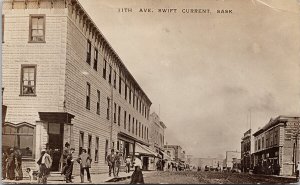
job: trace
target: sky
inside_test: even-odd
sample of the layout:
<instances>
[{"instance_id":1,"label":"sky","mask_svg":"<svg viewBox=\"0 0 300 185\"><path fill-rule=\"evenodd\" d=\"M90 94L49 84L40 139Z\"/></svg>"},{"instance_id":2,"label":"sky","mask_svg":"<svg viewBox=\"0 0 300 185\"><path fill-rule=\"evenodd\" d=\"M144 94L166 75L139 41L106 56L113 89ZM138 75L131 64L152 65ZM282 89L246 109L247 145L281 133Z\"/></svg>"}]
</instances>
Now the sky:
<instances>
[{"instance_id":1,"label":"sky","mask_svg":"<svg viewBox=\"0 0 300 185\"><path fill-rule=\"evenodd\" d=\"M270 119L280 115L295 116L300 116L300 3L296 0L253 0L249 1L227 0L116 0L79 0L82 5L111 45L152 102L151 112L156 111L167 127L165 137L167 144L180 144L186 153L198 157L224 157L226 151L235 150L240 151L241 136L251 127L254 132L268 123ZM182 13L182 9L209 9L211 13ZM158 13L159 8L177 9L176 13ZM232 14L221 14L216 11L225 9L232 10ZM119 12L119 8L131 8L133 12ZM140 8L150 8L152 12L139 12Z\"/></svg>"}]
</instances>

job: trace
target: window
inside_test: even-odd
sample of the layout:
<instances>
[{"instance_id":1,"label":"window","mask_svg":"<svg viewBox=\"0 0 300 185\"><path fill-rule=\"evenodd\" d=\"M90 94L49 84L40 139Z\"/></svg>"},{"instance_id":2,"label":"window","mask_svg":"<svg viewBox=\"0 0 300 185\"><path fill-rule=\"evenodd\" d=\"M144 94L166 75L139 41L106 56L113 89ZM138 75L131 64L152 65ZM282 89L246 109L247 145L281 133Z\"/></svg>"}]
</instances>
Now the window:
<instances>
[{"instance_id":1,"label":"window","mask_svg":"<svg viewBox=\"0 0 300 185\"><path fill-rule=\"evenodd\" d=\"M257 143L257 139L255 142L255 150L258 150Z\"/></svg>"},{"instance_id":2,"label":"window","mask_svg":"<svg viewBox=\"0 0 300 185\"><path fill-rule=\"evenodd\" d=\"M127 100L127 84L125 84L125 100Z\"/></svg>"},{"instance_id":3,"label":"window","mask_svg":"<svg viewBox=\"0 0 300 185\"><path fill-rule=\"evenodd\" d=\"M141 102L140 100L139 107L139 111L141 114Z\"/></svg>"},{"instance_id":4,"label":"window","mask_svg":"<svg viewBox=\"0 0 300 185\"><path fill-rule=\"evenodd\" d=\"M45 15L30 15L29 35L29 42L45 42Z\"/></svg>"},{"instance_id":5,"label":"window","mask_svg":"<svg viewBox=\"0 0 300 185\"><path fill-rule=\"evenodd\" d=\"M119 94L121 94L122 84L121 76L119 76Z\"/></svg>"},{"instance_id":6,"label":"window","mask_svg":"<svg viewBox=\"0 0 300 185\"><path fill-rule=\"evenodd\" d=\"M139 138L141 135L141 122L139 122Z\"/></svg>"},{"instance_id":7,"label":"window","mask_svg":"<svg viewBox=\"0 0 300 185\"><path fill-rule=\"evenodd\" d=\"M121 108L122 107L118 106L118 124L120 127L120 120Z\"/></svg>"},{"instance_id":8,"label":"window","mask_svg":"<svg viewBox=\"0 0 300 185\"><path fill-rule=\"evenodd\" d=\"M84 146L84 133L82 132L80 132L79 143L79 156L82 152L82 150Z\"/></svg>"},{"instance_id":9,"label":"window","mask_svg":"<svg viewBox=\"0 0 300 185\"><path fill-rule=\"evenodd\" d=\"M143 135L144 131L143 133L144 128L142 123L142 130L141 128L142 132L142 139L144 136Z\"/></svg>"},{"instance_id":10,"label":"window","mask_svg":"<svg viewBox=\"0 0 300 185\"><path fill-rule=\"evenodd\" d=\"M117 150L120 150L120 145L118 140L117 143Z\"/></svg>"},{"instance_id":11,"label":"window","mask_svg":"<svg viewBox=\"0 0 300 185\"><path fill-rule=\"evenodd\" d=\"M100 114L100 92L101 91L97 90L97 112L95 113Z\"/></svg>"},{"instance_id":12,"label":"window","mask_svg":"<svg viewBox=\"0 0 300 185\"><path fill-rule=\"evenodd\" d=\"M135 95L133 91L133 105L132 103L134 109L135 106Z\"/></svg>"},{"instance_id":13,"label":"window","mask_svg":"<svg viewBox=\"0 0 300 185\"><path fill-rule=\"evenodd\" d=\"M117 79L116 75L116 71L114 69L114 80L113 85L116 90L116 77Z\"/></svg>"},{"instance_id":14,"label":"window","mask_svg":"<svg viewBox=\"0 0 300 185\"><path fill-rule=\"evenodd\" d=\"M91 64L91 44L90 40L87 40L87 55L86 62L89 64Z\"/></svg>"},{"instance_id":15,"label":"window","mask_svg":"<svg viewBox=\"0 0 300 185\"><path fill-rule=\"evenodd\" d=\"M114 123L116 123L116 117L117 107L116 109L117 106L115 102L114 104Z\"/></svg>"},{"instance_id":16,"label":"window","mask_svg":"<svg viewBox=\"0 0 300 185\"><path fill-rule=\"evenodd\" d=\"M126 125L127 113L128 112L124 111L124 129L126 129Z\"/></svg>"},{"instance_id":17,"label":"window","mask_svg":"<svg viewBox=\"0 0 300 185\"><path fill-rule=\"evenodd\" d=\"M109 117L110 109L110 100L108 96L107 99L107 117L108 121L109 119L110 115Z\"/></svg>"},{"instance_id":18,"label":"window","mask_svg":"<svg viewBox=\"0 0 300 185\"><path fill-rule=\"evenodd\" d=\"M106 138L105 149L105 156L104 161L107 162L106 159L108 155L108 140Z\"/></svg>"},{"instance_id":19,"label":"window","mask_svg":"<svg viewBox=\"0 0 300 185\"><path fill-rule=\"evenodd\" d=\"M103 78L106 79L106 72L107 62L104 58L103 62L104 60L103 71Z\"/></svg>"},{"instance_id":20,"label":"window","mask_svg":"<svg viewBox=\"0 0 300 185\"><path fill-rule=\"evenodd\" d=\"M136 120L136 136L138 132L138 120Z\"/></svg>"},{"instance_id":21,"label":"window","mask_svg":"<svg viewBox=\"0 0 300 185\"><path fill-rule=\"evenodd\" d=\"M87 83L86 94L86 109L90 109L90 85L91 84Z\"/></svg>"},{"instance_id":22,"label":"window","mask_svg":"<svg viewBox=\"0 0 300 185\"><path fill-rule=\"evenodd\" d=\"M260 150L261 144L260 140L261 141L259 138L258 143L258 150Z\"/></svg>"},{"instance_id":23,"label":"window","mask_svg":"<svg viewBox=\"0 0 300 185\"><path fill-rule=\"evenodd\" d=\"M98 71L97 70L98 56L98 51L96 48L94 51L94 65L93 66L94 70Z\"/></svg>"},{"instance_id":24,"label":"window","mask_svg":"<svg viewBox=\"0 0 300 185\"><path fill-rule=\"evenodd\" d=\"M129 95L129 102L131 105L131 90L130 88Z\"/></svg>"},{"instance_id":25,"label":"window","mask_svg":"<svg viewBox=\"0 0 300 185\"><path fill-rule=\"evenodd\" d=\"M3 14L2 16L2 43L4 43L4 18L5 18Z\"/></svg>"},{"instance_id":26,"label":"window","mask_svg":"<svg viewBox=\"0 0 300 185\"><path fill-rule=\"evenodd\" d=\"M6 125L2 127L2 147L3 151L7 151L9 148L14 147L19 148L21 152L23 157L32 158L34 157L34 145L34 126L33 126L25 124L23 125L17 126L17 127L13 125Z\"/></svg>"},{"instance_id":27,"label":"window","mask_svg":"<svg viewBox=\"0 0 300 185\"><path fill-rule=\"evenodd\" d=\"M136 107L137 112L138 111L138 107L139 103L138 105L139 100L137 96Z\"/></svg>"},{"instance_id":28,"label":"window","mask_svg":"<svg viewBox=\"0 0 300 185\"><path fill-rule=\"evenodd\" d=\"M110 66L109 71L109 82L111 85L111 79L112 81L111 77L112 73L111 75L112 71L112 67L110 65L109 68Z\"/></svg>"},{"instance_id":29,"label":"window","mask_svg":"<svg viewBox=\"0 0 300 185\"><path fill-rule=\"evenodd\" d=\"M277 134L277 130L275 130L274 133L274 145L278 144Z\"/></svg>"},{"instance_id":30,"label":"window","mask_svg":"<svg viewBox=\"0 0 300 185\"><path fill-rule=\"evenodd\" d=\"M135 118L133 116L132 128L132 132L134 135L134 130Z\"/></svg>"},{"instance_id":31,"label":"window","mask_svg":"<svg viewBox=\"0 0 300 185\"><path fill-rule=\"evenodd\" d=\"M95 162L98 162L99 156L99 151L98 153L99 149L99 139L100 138L96 137L95 151Z\"/></svg>"},{"instance_id":32,"label":"window","mask_svg":"<svg viewBox=\"0 0 300 185\"><path fill-rule=\"evenodd\" d=\"M87 151L90 156L91 156L91 150L92 140L92 136L90 135L88 135L88 151Z\"/></svg>"},{"instance_id":33,"label":"window","mask_svg":"<svg viewBox=\"0 0 300 185\"><path fill-rule=\"evenodd\" d=\"M264 137L262 137L262 149L264 149Z\"/></svg>"},{"instance_id":34,"label":"window","mask_svg":"<svg viewBox=\"0 0 300 185\"><path fill-rule=\"evenodd\" d=\"M130 133L130 127L131 123L130 125L131 118L131 115L129 113L128 126L128 130Z\"/></svg>"},{"instance_id":35,"label":"window","mask_svg":"<svg viewBox=\"0 0 300 185\"><path fill-rule=\"evenodd\" d=\"M21 95L36 95L36 65L21 65Z\"/></svg>"}]
</instances>

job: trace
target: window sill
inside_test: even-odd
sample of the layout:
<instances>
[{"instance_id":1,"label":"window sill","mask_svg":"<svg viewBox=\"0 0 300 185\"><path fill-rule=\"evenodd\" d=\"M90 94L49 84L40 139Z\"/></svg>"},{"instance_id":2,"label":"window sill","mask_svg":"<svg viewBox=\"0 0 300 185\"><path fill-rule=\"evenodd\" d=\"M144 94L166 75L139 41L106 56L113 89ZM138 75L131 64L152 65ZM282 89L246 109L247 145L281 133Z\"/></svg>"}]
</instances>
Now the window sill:
<instances>
[{"instance_id":1,"label":"window sill","mask_svg":"<svg viewBox=\"0 0 300 185\"><path fill-rule=\"evenodd\" d=\"M22 160L25 161L30 161L34 162L36 160L34 158L28 157L22 157Z\"/></svg>"},{"instance_id":2,"label":"window sill","mask_svg":"<svg viewBox=\"0 0 300 185\"><path fill-rule=\"evenodd\" d=\"M28 97L36 97L37 95L36 94L30 95L24 95L20 94L19 96Z\"/></svg>"},{"instance_id":3,"label":"window sill","mask_svg":"<svg viewBox=\"0 0 300 185\"><path fill-rule=\"evenodd\" d=\"M28 41L28 43L46 43L46 41Z\"/></svg>"},{"instance_id":4,"label":"window sill","mask_svg":"<svg viewBox=\"0 0 300 185\"><path fill-rule=\"evenodd\" d=\"M100 163L98 161L94 161L94 163Z\"/></svg>"}]
</instances>

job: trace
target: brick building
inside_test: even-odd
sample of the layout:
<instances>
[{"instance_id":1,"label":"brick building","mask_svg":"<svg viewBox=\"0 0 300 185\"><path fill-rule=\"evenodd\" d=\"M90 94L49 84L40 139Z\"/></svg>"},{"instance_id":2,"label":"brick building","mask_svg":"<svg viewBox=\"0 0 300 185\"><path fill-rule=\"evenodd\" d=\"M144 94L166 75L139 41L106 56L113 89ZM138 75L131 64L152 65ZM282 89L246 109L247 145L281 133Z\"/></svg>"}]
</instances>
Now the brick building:
<instances>
[{"instance_id":1,"label":"brick building","mask_svg":"<svg viewBox=\"0 0 300 185\"><path fill-rule=\"evenodd\" d=\"M252 154L254 151L254 138L252 134L251 133L251 129L247 130L249 131L246 131L241 139L241 168L242 172L249 172L249 170L253 169L254 156Z\"/></svg>"},{"instance_id":2,"label":"brick building","mask_svg":"<svg viewBox=\"0 0 300 185\"><path fill-rule=\"evenodd\" d=\"M300 132L300 117L277 116L279 117L272 119L262 128L253 134L255 143L254 152L254 166L256 173L284 175L293 175L295 172L296 164L299 159L300 152L299 149L299 138L298 136Z\"/></svg>"},{"instance_id":3,"label":"brick building","mask_svg":"<svg viewBox=\"0 0 300 185\"><path fill-rule=\"evenodd\" d=\"M52 171L59 171L61 167L61 155L64 143L68 142L76 149L75 155L79 154L84 147L93 158L91 173L98 173L106 172L108 168L104 158L110 153L111 148L120 150L124 157L136 153L137 146L143 150L147 149L149 145L149 113L151 102L145 93L128 70L118 55L77 0L42 0L34 1L20 0L16 1L6 0L3 3L3 41L2 45L3 53L2 57L3 61L2 67L3 71L2 82L4 89L3 102L7 109L5 121L3 128L3 148L16 147L21 149L23 156L23 168L29 167L34 168L42 150L48 142L53 153L51 154L53 159ZM79 166L76 162L73 170L75 174L79 174Z\"/></svg>"}]
</instances>

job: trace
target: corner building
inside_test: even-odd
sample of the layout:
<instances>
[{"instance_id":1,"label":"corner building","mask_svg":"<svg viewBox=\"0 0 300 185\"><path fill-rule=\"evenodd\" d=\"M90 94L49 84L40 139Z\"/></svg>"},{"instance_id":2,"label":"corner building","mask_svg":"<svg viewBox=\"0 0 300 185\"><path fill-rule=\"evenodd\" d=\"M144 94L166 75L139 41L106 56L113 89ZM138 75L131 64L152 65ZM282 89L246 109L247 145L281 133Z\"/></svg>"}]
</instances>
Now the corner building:
<instances>
[{"instance_id":1,"label":"corner building","mask_svg":"<svg viewBox=\"0 0 300 185\"><path fill-rule=\"evenodd\" d=\"M112 148L120 150L124 157L134 155L136 143L149 147L149 111L152 103L145 93L128 70L118 55L77 0L38 0L34 1L22 0L15 1L11 0L4 0L3 5L3 40L2 44L3 52L2 56L3 62L2 66L3 72L2 82L4 90L3 95L3 104L8 107L2 131L3 140L2 147L6 150L10 147L16 147L21 149L23 158L23 171L28 167L37 168L36 162L40 156L41 151L48 143L52 151L53 164L50 171L61 171L61 155L65 143L69 142L75 149L75 156L79 155L84 147L93 158L91 173L103 173L109 171L105 159ZM73 173L79 175L79 166L75 161Z\"/></svg>"}]
</instances>

